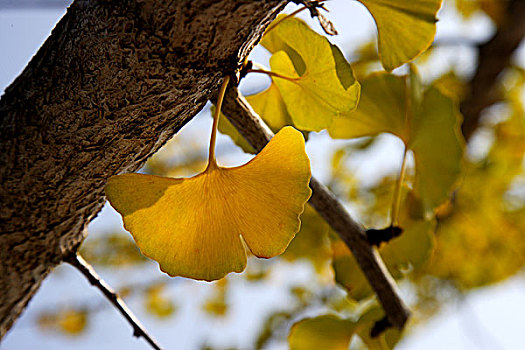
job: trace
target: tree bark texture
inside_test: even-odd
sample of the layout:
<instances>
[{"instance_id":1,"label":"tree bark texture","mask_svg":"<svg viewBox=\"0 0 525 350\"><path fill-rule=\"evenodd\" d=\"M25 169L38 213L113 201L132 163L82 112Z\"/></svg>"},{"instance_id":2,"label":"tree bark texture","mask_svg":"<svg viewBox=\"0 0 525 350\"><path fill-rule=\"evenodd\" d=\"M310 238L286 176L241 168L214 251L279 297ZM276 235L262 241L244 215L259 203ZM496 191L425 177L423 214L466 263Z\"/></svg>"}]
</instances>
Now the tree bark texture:
<instances>
[{"instance_id":1,"label":"tree bark texture","mask_svg":"<svg viewBox=\"0 0 525 350\"><path fill-rule=\"evenodd\" d=\"M217 91L221 78L227 74L234 74L263 33L264 29L286 4L286 0L80 0L74 2L47 40L23 72L6 91L0 101L0 339L7 332L51 269L75 251L85 236L85 228L105 203L103 190L107 179L114 174L136 170L203 107L208 99Z\"/></svg>"}]
</instances>

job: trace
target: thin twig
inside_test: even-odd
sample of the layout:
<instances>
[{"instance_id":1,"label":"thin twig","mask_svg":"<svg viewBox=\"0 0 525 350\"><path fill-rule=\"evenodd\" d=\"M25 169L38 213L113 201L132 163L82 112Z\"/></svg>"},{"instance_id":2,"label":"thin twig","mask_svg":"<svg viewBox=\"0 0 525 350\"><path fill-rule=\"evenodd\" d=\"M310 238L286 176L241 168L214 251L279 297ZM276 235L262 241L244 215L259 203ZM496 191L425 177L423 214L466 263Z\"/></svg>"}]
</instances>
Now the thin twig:
<instances>
[{"instance_id":1,"label":"thin twig","mask_svg":"<svg viewBox=\"0 0 525 350\"><path fill-rule=\"evenodd\" d=\"M385 266L380 256L367 240L364 228L353 220L340 201L322 184L312 177L310 184L312 191L310 203L324 219L338 234L353 253L358 263L378 297L391 324L399 329L403 328L409 316L410 312L399 296L395 282ZM227 89L223 104L223 113L237 129L244 138L257 150L261 150L272 138L273 134L260 118L253 110L235 87Z\"/></svg>"},{"instance_id":2,"label":"thin twig","mask_svg":"<svg viewBox=\"0 0 525 350\"><path fill-rule=\"evenodd\" d=\"M104 295L119 311L133 327L133 335L136 337L142 337L150 344L153 349L160 350L162 349L152 337L148 333L144 327L138 319L127 306L124 302L108 284L98 275L90 264L81 256L76 253L66 260L66 261L80 271L88 280L91 284L99 289Z\"/></svg>"},{"instance_id":3,"label":"thin twig","mask_svg":"<svg viewBox=\"0 0 525 350\"><path fill-rule=\"evenodd\" d=\"M287 19L295 16L301 12L309 9L309 8L305 6L303 7L298 9L282 18L271 23L268 27L265 32L265 35L283 21Z\"/></svg>"}]
</instances>

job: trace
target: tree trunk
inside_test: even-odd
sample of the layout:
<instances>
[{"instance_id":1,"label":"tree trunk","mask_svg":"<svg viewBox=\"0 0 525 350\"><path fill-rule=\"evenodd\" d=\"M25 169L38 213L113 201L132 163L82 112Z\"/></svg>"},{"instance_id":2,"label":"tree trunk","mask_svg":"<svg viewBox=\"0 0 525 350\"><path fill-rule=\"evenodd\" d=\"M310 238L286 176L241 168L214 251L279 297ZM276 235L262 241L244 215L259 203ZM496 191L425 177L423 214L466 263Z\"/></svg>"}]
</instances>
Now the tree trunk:
<instances>
[{"instance_id":1,"label":"tree trunk","mask_svg":"<svg viewBox=\"0 0 525 350\"><path fill-rule=\"evenodd\" d=\"M264 29L285 5L288 0L77 0L70 8L24 71L5 92L0 101L0 192L1 200L0 223L0 338L5 335L51 269L76 250L84 237L87 224L94 218L105 202L103 190L107 179L113 175L136 170L203 107L208 99L215 94L222 77L227 74L234 74L261 36Z\"/></svg>"}]
</instances>

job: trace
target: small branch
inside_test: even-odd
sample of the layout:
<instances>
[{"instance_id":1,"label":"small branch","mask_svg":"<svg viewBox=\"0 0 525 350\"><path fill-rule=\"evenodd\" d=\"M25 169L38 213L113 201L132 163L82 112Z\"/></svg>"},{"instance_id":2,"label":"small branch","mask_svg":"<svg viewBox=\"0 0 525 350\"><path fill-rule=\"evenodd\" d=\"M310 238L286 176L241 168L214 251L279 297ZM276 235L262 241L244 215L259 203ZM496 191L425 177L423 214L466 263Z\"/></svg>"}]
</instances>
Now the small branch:
<instances>
[{"instance_id":1,"label":"small branch","mask_svg":"<svg viewBox=\"0 0 525 350\"><path fill-rule=\"evenodd\" d=\"M316 17L318 19L319 23L323 30L327 35L337 35L338 33L333 23L320 13L319 8L320 8L328 12L328 11L324 5L324 1L312 0L293 0L291 1L299 5L301 4L305 6L310 12L312 18Z\"/></svg>"},{"instance_id":2,"label":"small branch","mask_svg":"<svg viewBox=\"0 0 525 350\"><path fill-rule=\"evenodd\" d=\"M312 177L310 184L312 191L310 203L324 219L338 234L352 252L361 268L378 297L391 324L399 329L403 328L409 316L410 312L399 296L395 282L377 252L368 241L363 227L352 219L342 204L325 186ZM257 150L261 150L273 136L272 132L252 109L236 88L232 87L227 90L223 106L223 113L237 129L246 140Z\"/></svg>"},{"instance_id":3,"label":"small branch","mask_svg":"<svg viewBox=\"0 0 525 350\"><path fill-rule=\"evenodd\" d=\"M298 9L282 18L271 23L271 25L266 29L265 34L265 35L283 21L287 19L295 16L301 12L310 8L307 7L305 6L303 7Z\"/></svg>"},{"instance_id":4,"label":"small branch","mask_svg":"<svg viewBox=\"0 0 525 350\"><path fill-rule=\"evenodd\" d=\"M161 350L161 348L152 337L151 337L137 318L127 306L124 302L116 293L95 271L92 266L79 255L75 254L65 260L67 262L76 268L87 278L90 283L101 291L104 295L119 311L133 327L133 335L136 337L142 337L150 344L153 349Z\"/></svg>"}]
</instances>

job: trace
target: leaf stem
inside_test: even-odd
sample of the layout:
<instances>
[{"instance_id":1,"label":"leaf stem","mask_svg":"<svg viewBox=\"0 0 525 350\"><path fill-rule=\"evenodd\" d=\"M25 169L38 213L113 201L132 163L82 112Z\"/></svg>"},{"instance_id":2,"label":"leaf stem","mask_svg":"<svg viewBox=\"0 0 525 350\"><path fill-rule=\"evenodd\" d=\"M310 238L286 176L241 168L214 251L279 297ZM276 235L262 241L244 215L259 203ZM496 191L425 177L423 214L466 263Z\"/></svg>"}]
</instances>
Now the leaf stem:
<instances>
[{"instance_id":1,"label":"leaf stem","mask_svg":"<svg viewBox=\"0 0 525 350\"><path fill-rule=\"evenodd\" d=\"M217 134L218 123L220 115L222 104L228 83L229 83L230 77L226 76L223 81L220 90L217 101L216 108L215 112L213 116L213 122L211 136L210 140L209 153L208 165L206 171L211 168L218 168L215 155L216 136Z\"/></svg>"},{"instance_id":2,"label":"leaf stem","mask_svg":"<svg viewBox=\"0 0 525 350\"><path fill-rule=\"evenodd\" d=\"M127 306L124 302L108 284L97 274L93 268L83 257L78 254L73 254L72 256L65 260L67 262L78 270L87 278L90 283L101 291L111 304L113 304L126 319L133 328L133 335L136 337L143 337L154 350L161 350L161 347L156 342L148 333L144 327L138 319Z\"/></svg>"},{"instance_id":3,"label":"leaf stem","mask_svg":"<svg viewBox=\"0 0 525 350\"><path fill-rule=\"evenodd\" d=\"M394 191L391 212L391 226L398 226L398 220L401 198L401 190L402 184L404 180L406 165L407 154L408 150L406 146L404 148L403 158L401 167Z\"/></svg>"},{"instance_id":4,"label":"leaf stem","mask_svg":"<svg viewBox=\"0 0 525 350\"><path fill-rule=\"evenodd\" d=\"M260 73L265 74L269 76L284 79L293 82L295 82L301 78L299 78L289 77L281 75L281 74L270 71L259 69L250 69L249 68L248 73Z\"/></svg>"}]
</instances>

